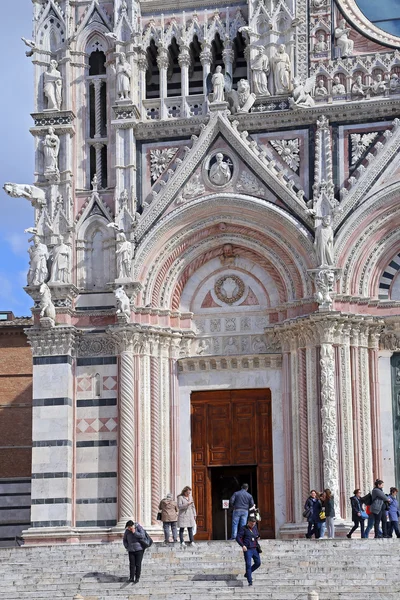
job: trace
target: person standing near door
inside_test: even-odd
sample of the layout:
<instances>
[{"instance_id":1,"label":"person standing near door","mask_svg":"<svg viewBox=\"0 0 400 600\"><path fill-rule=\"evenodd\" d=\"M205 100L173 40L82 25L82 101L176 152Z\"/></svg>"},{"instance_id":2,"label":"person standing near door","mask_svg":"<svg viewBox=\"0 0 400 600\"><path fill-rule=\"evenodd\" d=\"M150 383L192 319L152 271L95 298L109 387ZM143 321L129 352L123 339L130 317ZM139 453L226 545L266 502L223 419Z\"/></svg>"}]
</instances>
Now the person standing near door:
<instances>
[{"instance_id":1,"label":"person standing near door","mask_svg":"<svg viewBox=\"0 0 400 600\"><path fill-rule=\"evenodd\" d=\"M164 537L164 542L169 544L169 531L171 527L174 544L177 542L177 527L178 511L177 502L173 500L171 493L168 493L164 499L162 499L159 505L159 511L161 511L161 519L163 523Z\"/></svg>"},{"instance_id":2,"label":"person standing near door","mask_svg":"<svg viewBox=\"0 0 400 600\"><path fill-rule=\"evenodd\" d=\"M186 545L184 541L184 529L187 528L191 546L195 546L193 533L193 529L196 523L196 511L192 495L191 494L192 490L189 486L185 486L178 497L177 502L179 514L178 515L178 521L179 535L181 547L185 547Z\"/></svg>"},{"instance_id":3,"label":"person standing near door","mask_svg":"<svg viewBox=\"0 0 400 600\"><path fill-rule=\"evenodd\" d=\"M258 541L260 537L256 523L256 519L253 517L249 517L247 524L240 529L235 541L242 547L246 568L245 576L247 579L249 587L253 585L252 578L252 573L261 566L261 562L260 555L261 549Z\"/></svg>"},{"instance_id":4,"label":"person standing near door","mask_svg":"<svg viewBox=\"0 0 400 600\"><path fill-rule=\"evenodd\" d=\"M230 499L230 505L233 509L232 520L232 529L231 540L235 540L240 529L246 525L248 517L249 509L255 505L254 499L250 493L248 493L248 484L244 483L239 491L235 492Z\"/></svg>"}]
</instances>

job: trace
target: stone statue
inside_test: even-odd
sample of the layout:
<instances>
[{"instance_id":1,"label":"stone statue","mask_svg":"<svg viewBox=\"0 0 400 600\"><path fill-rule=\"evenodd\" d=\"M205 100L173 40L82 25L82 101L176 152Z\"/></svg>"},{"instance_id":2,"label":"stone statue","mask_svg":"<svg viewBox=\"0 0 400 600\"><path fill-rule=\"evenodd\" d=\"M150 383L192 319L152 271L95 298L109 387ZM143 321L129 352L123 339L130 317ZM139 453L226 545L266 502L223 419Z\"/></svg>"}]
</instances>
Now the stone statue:
<instances>
[{"instance_id":1,"label":"stone statue","mask_svg":"<svg viewBox=\"0 0 400 600\"><path fill-rule=\"evenodd\" d=\"M129 299L122 285L114 291L117 305L117 309L116 314L126 317L128 319L130 319L131 312L130 303Z\"/></svg>"},{"instance_id":2,"label":"stone statue","mask_svg":"<svg viewBox=\"0 0 400 600\"><path fill-rule=\"evenodd\" d=\"M117 279L131 279L132 271L132 246L131 242L127 240L124 232L119 231L117 235L117 248L116 252L117 260Z\"/></svg>"},{"instance_id":3,"label":"stone statue","mask_svg":"<svg viewBox=\"0 0 400 600\"><path fill-rule=\"evenodd\" d=\"M200 339L197 346L196 353L198 355L203 355L209 352L209 341L204 339Z\"/></svg>"},{"instance_id":4,"label":"stone statue","mask_svg":"<svg viewBox=\"0 0 400 600\"><path fill-rule=\"evenodd\" d=\"M374 95L378 95L385 94L387 88L386 83L383 79L382 74L378 73L373 83L372 84L371 89Z\"/></svg>"},{"instance_id":5,"label":"stone statue","mask_svg":"<svg viewBox=\"0 0 400 600\"><path fill-rule=\"evenodd\" d=\"M335 275L334 271L325 269L316 273L315 279L315 283L316 289L315 299L322 308L328 310L332 310L333 300L331 294L333 291L333 287L335 280Z\"/></svg>"},{"instance_id":6,"label":"stone statue","mask_svg":"<svg viewBox=\"0 0 400 600\"><path fill-rule=\"evenodd\" d=\"M315 44L314 47L314 52L317 53L324 52L328 51L328 44L326 41L325 36L321 31L318 36L318 40Z\"/></svg>"},{"instance_id":7,"label":"stone statue","mask_svg":"<svg viewBox=\"0 0 400 600\"><path fill-rule=\"evenodd\" d=\"M131 67L128 61L127 61L125 53L120 53L118 56L116 68L117 88L117 94L119 100L125 100L130 99L130 89L132 72Z\"/></svg>"},{"instance_id":8,"label":"stone statue","mask_svg":"<svg viewBox=\"0 0 400 600\"><path fill-rule=\"evenodd\" d=\"M333 79L332 94L334 96L345 95L346 91L345 87L341 82L339 76L336 75Z\"/></svg>"},{"instance_id":9,"label":"stone statue","mask_svg":"<svg viewBox=\"0 0 400 600\"><path fill-rule=\"evenodd\" d=\"M315 86L315 76L308 78L303 84L297 77L293 81L294 87L291 98L289 98L289 104L292 109L299 108L306 108L311 107L315 105L314 101L310 94Z\"/></svg>"},{"instance_id":10,"label":"stone statue","mask_svg":"<svg viewBox=\"0 0 400 600\"><path fill-rule=\"evenodd\" d=\"M397 74L396 73L392 73L390 77L389 86L390 90L393 91L397 91L397 90L399 87L399 78Z\"/></svg>"},{"instance_id":11,"label":"stone statue","mask_svg":"<svg viewBox=\"0 0 400 600\"><path fill-rule=\"evenodd\" d=\"M40 309L41 307L40 316L41 318L45 317L51 319L55 322L56 314L55 307L52 301L50 289L46 283L42 283L40 287Z\"/></svg>"},{"instance_id":12,"label":"stone statue","mask_svg":"<svg viewBox=\"0 0 400 600\"><path fill-rule=\"evenodd\" d=\"M354 42L348 38L352 29L346 27L346 21L343 19L341 19L338 24L335 30L334 34L337 41L337 46L340 50L342 58L351 55L353 52L354 46Z\"/></svg>"},{"instance_id":13,"label":"stone statue","mask_svg":"<svg viewBox=\"0 0 400 600\"><path fill-rule=\"evenodd\" d=\"M46 205L46 201L45 192L41 189L35 186L26 184L5 183L3 189L9 196L14 198L21 197L28 199L31 203L34 208L41 209Z\"/></svg>"},{"instance_id":14,"label":"stone statue","mask_svg":"<svg viewBox=\"0 0 400 600\"><path fill-rule=\"evenodd\" d=\"M290 58L286 52L285 45L281 44L272 59L272 71L274 87L274 95L281 95L288 94L291 90L291 81L292 79L291 74L292 70Z\"/></svg>"},{"instance_id":15,"label":"stone statue","mask_svg":"<svg viewBox=\"0 0 400 600\"><path fill-rule=\"evenodd\" d=\"M51 269L51 273L50 282L62 283L64 284L70 282L70 276L72 252L71 247L65 243L62 236L59 236L59 244L53 249L53 261Z\"/></svg>"},{"instance_id":16,"label":"stone statue","mask_svg":"<svg viewBox=\"0 0 400 600\"><path fill-rule=\"evenodd\" d=\"M257 54L251 62L251 68L253 75L253 80L254 90L257 95L265 96L269 96L270 94L268 87L268 76L270 72L269 61L268 57L264 52L264 48L260 46L257 50Z\"/></svg>"},{"instance_id":17,"label":"stone statue","mask_svg":"<svg viewBox=\"0 0 400 600\"><path fill-rule=\"evenodd\" d=\"M58 65L57 61L51 59L48 71L44 73L44 93L48 101L48 106L47 110L52 111L60 111L62 104L62 88L63 82L61 74L57 69Z\"/></svg>"},{"instance_id":18,"label":"stone statue","mask_svg":"<svg viewBox=\"0 0 400 600\"><path fill-rule=\"evenodd\" d=\"M358 75L352 85L351 92L352 96L357 97L364 98L365 96L365 92L368 88L368 86L364 85L362 81L362 76Z\"/></svg>"},{"instance_id":19,"label":"stone statue","mask_svg":"<svg viewBox=\"0 0 400 600\"><path fill-rule=\"evenodd\" d=\"M54 127L49 127L48 132L43 141L42 144L44 155L44 174L46 178L50 181L58 180L59 175L58 162L58 158L60 147L60 142L59 138L55 133Z\"/></svg>"},{"instance_id":20,"label":"stone statue","mask_svg":"<svg viewBox=\"0 0 400 600\"><path fill-rule=\"evenodd\" d=\"M222 72L222 67L218 65L213 75L211 80L213 92L213 102L217 103L218 102L224 102L224 98L225 78Z\"/></svg>"},{"instance_id":21,"label":"stone statue","mask_svg":"<svg viewBox=\"0 0 400 600\"><path fill-rule=\"evenodd\" d=\"M319 79L315 90L315 95L318 96L326 96L328 95L328 91L324 84L324 80L323 79Z\"/></svg>"},{"instance_id":22,"label":"stone statue","mask_svg":"<svg viewBox=\"0 0 400 600\"><path fill-rule=\"evenodd\" d=\"M237 91L233 89L227 90L226 96L229 103L232 114L242 113L246 113L250 110L254 103L256 99L256 95L250 92L250 86L247 80L241 79L238 83L237 87Z\"/></svg>"},{"instance_id":23,"label":"stone statue","mask_svg":"<svg viewBox=\"0 0 400 600\"><path fill-rule=\"evenodd\" d=\"M39 236L35 235L33 241L33 245L29 248L30 264L27 279L28 286L38 286L45 282L48 276L47 261L49 257L48 249L46 245L42 243Z\"/></svg>"},{"instance_id":24,"label":"stone statue","mask_svg":"<svg viewBox=\"0 0 400 600\"><path fill-rule=\"evenodd\" d=\"M260 336L257 336L254 340L252 345L254 353L261 353L266 352L267 346L266 348L266 343L262 340Z\"/></svg>"},{"instance_id":25,"label":"stone statue","mask_svg":"<svg viewBox=\"0 0 400 600\"><path fill-rule=\"evenodd\" d=\"M334 238L333 234L332 219L331 215L327 215L325 216L315 216L316 225L315 232L315 240L314 244L316 248L316 252L318 260L319 266L323 267L326 266L334 266L334 246L333 242Z\"/></svg>"},{"instance_id":26,"label":"stone statue","mask_svg":"<svg viewBox=\"0 0 400 600\"><path fill-rule=\"evenodd\" d=\"M230 181L232 177L232 173L228 162L224 161L224 157L222 153L216 153L216 162L211 166L209 174L209 179L214 185L221 186L226 184Z\"/></svg>"},{"instance_id":27,"label":"stone statue","mask_svg":"<svg viewBox=\"0 0 400 600\"><path fill-rule=\"evenodd\" d=\"M224 352L229 355L230 354L237 354L238 352L238 348L235 342L233 337L229 337L229 338L224 348Z\"/></svg>"}]
</instances>

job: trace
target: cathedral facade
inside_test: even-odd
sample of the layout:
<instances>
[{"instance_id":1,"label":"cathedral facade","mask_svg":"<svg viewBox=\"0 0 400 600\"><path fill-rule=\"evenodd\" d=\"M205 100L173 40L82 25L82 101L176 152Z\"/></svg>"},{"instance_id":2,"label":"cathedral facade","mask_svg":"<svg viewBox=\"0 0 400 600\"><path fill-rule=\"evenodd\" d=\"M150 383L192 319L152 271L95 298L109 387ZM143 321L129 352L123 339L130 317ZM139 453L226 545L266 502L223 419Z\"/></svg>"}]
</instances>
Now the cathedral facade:
<instances>
[{"instance_id":1,"label":"cathedral facade","mask_svg":"<svg viewBox=\"0 0 400 600\"><path fill-rule=\"evenodd\" d=\"M263 516L262 531L264 537L288 537L304 531L303 506L311 488L329 488L334 492L337 523L345 525L352 515L348 499L356 486L367 492L378 475L388 487L399 481L400 357L400 186L400 61L399 38L369 21L354 0L237 0L229 4L219 1L172 0L168 6L157 0L33 0L34 38L25 42L34 66L35 100L32 129L36 147L35 184L4 184L9 196L23 196L34 205L27 290L33 301L33 326L27 332L33 355L33 421L31 526L24 534L26 542L113 539L131 517L156 534L161 528L156 519L160 498L191 484L197 509L197 539L216 539L222 512L221 502L233 486L248 479Z\"/></svg>"}]
</instances>

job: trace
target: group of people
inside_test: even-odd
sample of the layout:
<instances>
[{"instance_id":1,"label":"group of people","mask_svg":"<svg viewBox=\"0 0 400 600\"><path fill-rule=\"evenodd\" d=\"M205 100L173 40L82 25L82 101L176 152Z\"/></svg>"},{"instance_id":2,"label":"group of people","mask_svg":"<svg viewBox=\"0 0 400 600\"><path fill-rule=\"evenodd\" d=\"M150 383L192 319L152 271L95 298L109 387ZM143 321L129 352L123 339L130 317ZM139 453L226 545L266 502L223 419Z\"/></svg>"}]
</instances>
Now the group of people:
<instances>
[{"instance_id":1,"label":"group of people","mask_svg":"<svg viewBox=\"0 0 400 600\"><path fill-rule=\"evenodd\" d=\"M196 509L192 495L192 491L189 486L185 486L175 502L171 493L167 494L165 498L160 501L159 508L158 520L162 520L164 533L164 543L168 544L170 541L170 530L172 534L173 543L178 543L178 528L179 530L179 540L182 547L186 546L184 539L184 530L187 529L190 544L195 547L194 536L194 529L196 525Z\"/></svg>"},{"instance_id":2,"label":"group of people","mask_svg":"<svg viewBox=\"0 0 400 600\"><path fill-rule=\"evenodd\" d=\"M394 532L400 539L399 520L400 511L397 496L398 490L394 487L390 487L390 494L386 495L383 490L384 481L377 479L371 492L362 497L360 488L355 489L350 500L352 511L352 518L354 525L347 535L349 539L360 526L361 538L369 538L370 529L374 528L374 538L391 538ZM308 520L308 528L305 538L323 539L327 530L329 539L333 539L335 535L334 517L335 518L334 498L330 489L326 489L319 493L315 490L311 490L310 495L305 502L303 516ZM367 519L367 527L364 526Z\"/></svg>"}]
</instances>

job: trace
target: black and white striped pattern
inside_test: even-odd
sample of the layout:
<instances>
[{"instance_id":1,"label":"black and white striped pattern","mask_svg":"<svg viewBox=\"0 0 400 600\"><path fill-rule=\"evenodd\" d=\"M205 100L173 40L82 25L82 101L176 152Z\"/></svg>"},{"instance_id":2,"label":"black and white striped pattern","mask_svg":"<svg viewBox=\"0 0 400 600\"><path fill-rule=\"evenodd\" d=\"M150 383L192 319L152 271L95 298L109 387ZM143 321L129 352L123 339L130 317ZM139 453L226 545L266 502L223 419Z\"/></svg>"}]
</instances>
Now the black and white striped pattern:
<instances>
[{"instance_id":1,"label":"black and white striped pattern","mask_svg":"<svg viewBox=\"0 0 400 600\"><path fill-rule=\"evenodd\" d=\"M390 299L390 292L392 285L393 281L396 277L397 273L400 269L400 253L394 257L386 268L382 275L380 279L379 286L379 299L386 300Z\"/></svg>"}]
</instances>

